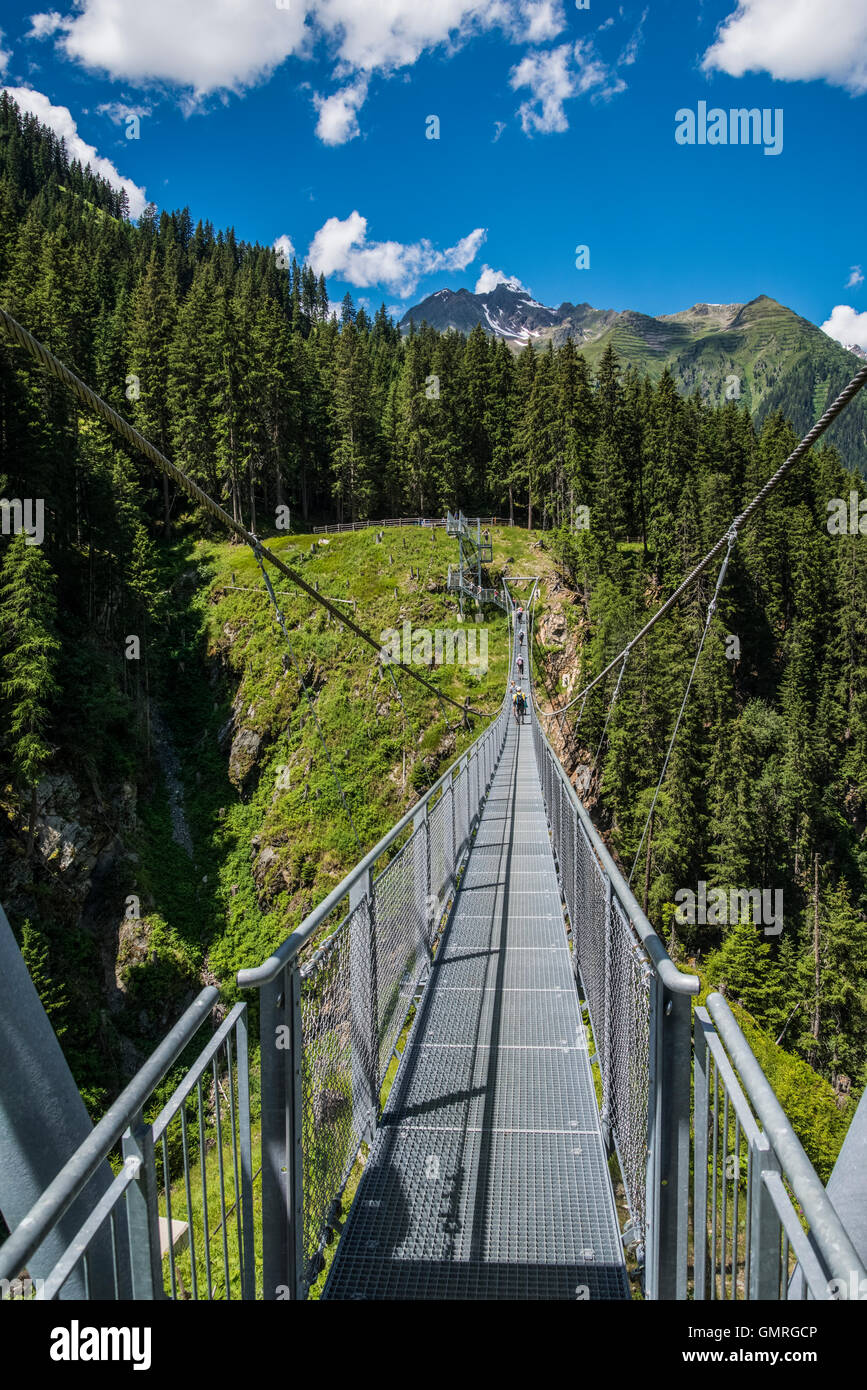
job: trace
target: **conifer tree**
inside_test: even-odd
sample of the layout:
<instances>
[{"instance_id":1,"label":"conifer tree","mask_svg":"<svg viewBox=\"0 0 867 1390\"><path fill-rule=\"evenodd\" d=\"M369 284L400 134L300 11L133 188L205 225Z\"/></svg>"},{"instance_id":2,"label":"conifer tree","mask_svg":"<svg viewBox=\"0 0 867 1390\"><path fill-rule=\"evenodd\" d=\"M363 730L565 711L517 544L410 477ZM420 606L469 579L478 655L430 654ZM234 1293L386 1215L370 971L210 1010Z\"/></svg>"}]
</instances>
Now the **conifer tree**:
<instances>
[{"instance_id":1,"label":"conifer tree","mask_svg":"<svg viewBox=\"0 0 867 1390\"><path fill-rule=\"evenodd\" d=\"M24 530L7 543L0 571L0 690L5 708L4 724L8 730L6 750L14 776L30 791L30 818L27 854L32 854L36 834L37 792L39 778L53 752L47 739L55 696L60 692L57 676L60 643L56 634L57 611L52 570L42 545L31 544Z\"/></svg>"}]
</instances>

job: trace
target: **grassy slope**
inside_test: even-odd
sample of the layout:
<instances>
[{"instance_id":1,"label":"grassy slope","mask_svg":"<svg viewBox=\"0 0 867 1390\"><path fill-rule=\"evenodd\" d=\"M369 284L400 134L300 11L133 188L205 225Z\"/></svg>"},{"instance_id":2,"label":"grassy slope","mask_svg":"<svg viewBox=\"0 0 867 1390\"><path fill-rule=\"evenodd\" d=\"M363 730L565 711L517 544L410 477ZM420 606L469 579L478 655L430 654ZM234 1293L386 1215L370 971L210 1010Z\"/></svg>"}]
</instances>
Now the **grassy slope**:
<instances>
[{"instance_id":1,"label":"grassy slope","mask_svg":"<svg viewBox=\"0 0 867 1390\"><path fill-rule=\"evenodd\" d=\"M163 817L147 817L141 872L152 921L167 954L188 973L195 959L230 990L235 970L263 960L361 857L295 667L283 668L285 642L273 620L254 558L243 547L203 542L191 548L186 560L199 573L189 616L197 655L178 664L166 709L178 754L194 848L194 866L170 837ZM461 715L405 676L397 676L403 707L369 648L281 579L278 585L296 662L303 675L365 853L483 728L481 718L463 730ZM415 628L460 630L456 600L444 591L448 564L456 559L456 544L440 532L401 527L377 545L374 530L329 537L327 546L310 536L281 537L268 543L329 597L358 600L356 619L378 642L383 631L409 620ZM421 671L446 695L492 713L500 704L506 675L507 643L505 616L488 608L481 629L488 629L488 673L456 665ZM495 578L505 566L524 574L552 568L532 533L506 528L493 532ZM256 761L241 790L226 776L230 737L219 740L235 704L235 726L262 736ZM256 865L266 848L274 852L267 865ZM219 662L227 679L213 680ZM142 974L158 973L152 961Z\"/></svg>"}]
</instances>

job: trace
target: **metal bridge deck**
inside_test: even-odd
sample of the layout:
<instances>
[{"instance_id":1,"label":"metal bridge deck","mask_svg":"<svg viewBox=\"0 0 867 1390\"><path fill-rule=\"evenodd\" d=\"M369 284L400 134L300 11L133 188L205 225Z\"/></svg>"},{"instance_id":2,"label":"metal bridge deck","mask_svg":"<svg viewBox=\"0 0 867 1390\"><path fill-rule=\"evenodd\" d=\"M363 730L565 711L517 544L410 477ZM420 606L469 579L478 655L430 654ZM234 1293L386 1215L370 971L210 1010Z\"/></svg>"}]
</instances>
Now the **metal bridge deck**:
<instances>
[{"instance_id":1,"label":"metal bridge deck","mask_svg":"<svg viewBox=\"0 0 867 1390\"><path fill-rule=\"evenodd\" d=\"M485 804L447 931L434 964L322 1296L332 1299L606 1299L629 1297L621 1242L534 752L529 714L520 730L513 721Z\"/></svg>"}]
</instances>

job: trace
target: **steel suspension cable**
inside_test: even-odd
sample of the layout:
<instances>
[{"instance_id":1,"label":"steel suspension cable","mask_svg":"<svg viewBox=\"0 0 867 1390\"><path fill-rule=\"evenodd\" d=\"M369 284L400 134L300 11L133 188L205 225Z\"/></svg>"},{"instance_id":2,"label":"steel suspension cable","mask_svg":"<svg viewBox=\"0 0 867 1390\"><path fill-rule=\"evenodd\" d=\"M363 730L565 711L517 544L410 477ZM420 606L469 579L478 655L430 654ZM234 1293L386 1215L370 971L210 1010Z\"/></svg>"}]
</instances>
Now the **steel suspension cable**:
<instances>
[{"instance_id":1,"label":"steel suspension cable","mask_svg":"<svg viewBox=\"0 0 867 1390\"><path fill-rule=\"evenodd\" d=\"M263 548L258 541L253 551L275 612L276 618L285 639L287 652L298 676L300 685L306 696L316 727L323 750L325 754L356 842L359 855L363 855L363 848L347 801L342 783L334 763L318 717L314 702L295 655L282 611L279 606L272 584L263 563Z\"/></svg>"},{"instance_id":2,"label":"steel suspension cable","mask_svg":"<svg viewBox=\"0 0 867 1390\"><path fill-rule=\"evenodd\" d=\"M724 581L734 545L737 539L737 530L733 527L728 536L728 548L718 576L714 593L708 607L704 626L693 665L669 743L662 769L645 823L628 880L631 884L664 780L700 658L717 605L717 600Z\"/></svg>"},{"instance_id":3,"label":"steel suspension cable","mask_svg":"<svg viewBox=\"0 0 867 1390\"><path fill-rule=\"evenodd\" d=\"M112 429L146 457L184 492L197 501L214 517L255 550L259 542L256 536L235 519L197 484L31 334L4 308L0 305L0 326L44 368L67 387ZM381 645L368 633L321 595L294 570L265 547L261 546L262 557L318 604L329 612L379 654ZM438 690L436 686L398 659L391 663L436 695L463 712L466 707ZM489 712L469 707L466 712L490 719Z\"/></svg>"},{"instance_id":4,"label":"steel suspension cable","mask_svg":"<svg viewBox=\"0 0 867 1390\"><path fill-rule=\"evenodd\" d=\"M646 635L707 567L724 546L732 530L740 531L792 467L815 443L867 382L867 366L857 373L792 452L708 552L625 648L566 705L555 711L546 712L545 718L560 717L595 687L618 663L626 650Z\"/></svg>"},{"instance_id":5,"label":"steel suspension cable","mask_svg":"<svg viewBox=\"0 0 867 1390\"><path fill-rule=\"evenodd\" d=\"M604 724L602 735L593 760L590 771L590 778L592 778L604 743L607 730L619 693L623 677L631 650L631 643L622 654L622 663Z\"/></svg>"}]
</instances>

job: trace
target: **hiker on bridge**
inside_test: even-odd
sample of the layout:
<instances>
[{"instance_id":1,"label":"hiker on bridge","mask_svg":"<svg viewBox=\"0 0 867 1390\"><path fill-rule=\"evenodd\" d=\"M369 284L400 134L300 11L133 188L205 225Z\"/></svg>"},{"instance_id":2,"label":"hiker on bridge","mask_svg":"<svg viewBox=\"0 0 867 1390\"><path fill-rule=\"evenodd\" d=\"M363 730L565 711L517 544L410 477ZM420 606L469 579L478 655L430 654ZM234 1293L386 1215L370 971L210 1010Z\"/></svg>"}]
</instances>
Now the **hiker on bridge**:
<instances>
[{"instance_id":1,"label":"hiker on bridge","mask_svg":"<svg viewBox=\"0 0 867 1390\"><path fill-rule=\"evenodd\" d=\"M523 628L519 632L519 646L523 646L524 634Z\"/></svg>"},{"instance_id":2,"label":"hiker on bridge","mask_svg":"<svg viewBox=\"0 0 867 1390\"><path fill-rule=\"evenodd\" d=\"M523 675L524 667L524 660L523 656L519 654L516 662L517 668L519 675Z\"/></svg>"}]
</instances>

